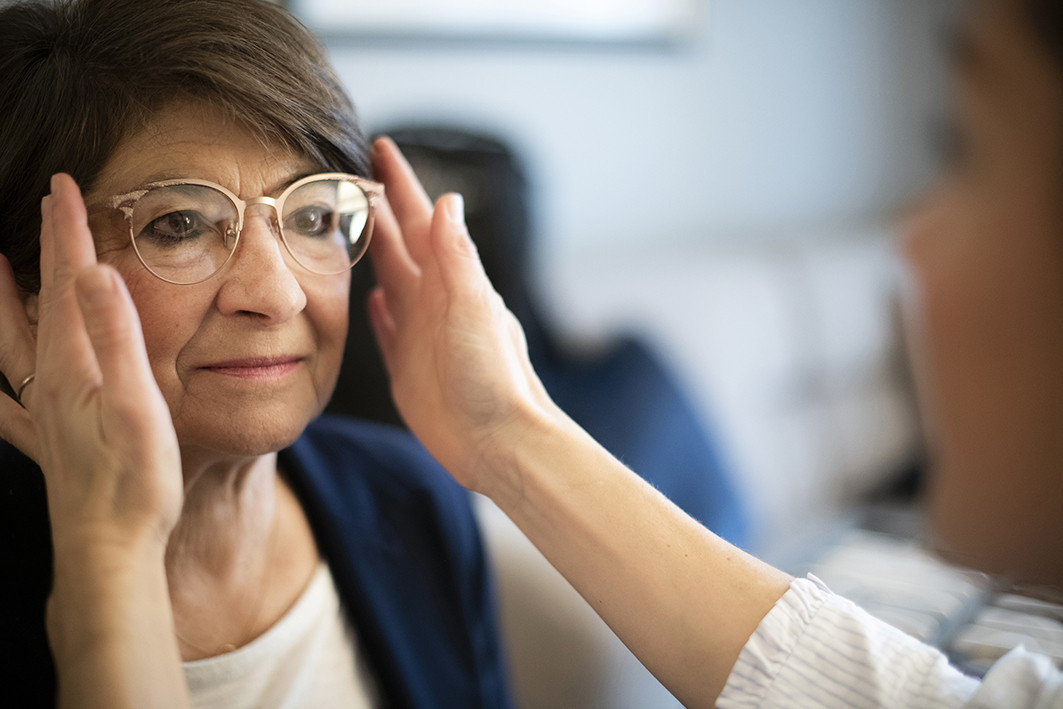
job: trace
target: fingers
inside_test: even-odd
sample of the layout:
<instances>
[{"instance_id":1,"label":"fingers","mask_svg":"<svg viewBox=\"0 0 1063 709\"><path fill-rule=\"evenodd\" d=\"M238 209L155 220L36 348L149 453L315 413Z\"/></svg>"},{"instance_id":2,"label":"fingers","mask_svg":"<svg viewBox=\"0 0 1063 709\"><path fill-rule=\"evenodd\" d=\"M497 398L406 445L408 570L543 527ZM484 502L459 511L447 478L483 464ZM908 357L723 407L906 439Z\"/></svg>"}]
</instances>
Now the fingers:
<instances>
[{"instance_id":1,"label":"fingers","mask_svg":"<svg viewBox=\"0 0 1063 709\"><path fill-rule=\"evenodd\" d=\"M422 263L430 252L430 247L426 241L432 213L432 204L413 171L395 144L388 138L380 138L373 144L372 161L375 175L385 186L388 199L409 251L417 263Z\"/></svg>"},{"instance_id":2,"label":"fingers","mask_svg":"<svg viewBox=\"0 0 1063 709\"><path fill-rule=\"evenodd\" d=\"M42 291L72 287L74 278L80 270L96 261L95 247L87 222L87 215L79 188L69 175L57 174L52 177L51 185L52 191L42 205L42 222L51 222L51 229L46 238L42 228L41 263Z\"/></svg>"},{"instance_id":3,"label":"fingers","mask_svg":"<svg viewBox=\"0 0 1063 709\"><path fill-rule=\"evenodd\" d=\"M387 333L396 331L396 322L405 324L407 311L410 307L423 311L430 300L475 296L493 290L464 223L463 198L457 194L448 194L440 198L435 207L424 240L429 250L417 264L404 246L412 238L400 228L394 215L386 204L382 205L377 228L378 232L370 248L376 275L382 291L369 304L371 317L386 317L388 327L376 333L383 352L389 344L385 340Z\"/></svg>"},{"instance_id":4,"label":"fingers","mask_svg":"<svg viewBox=\"0 0 1063 709\"><path fill-rule=\"evenodd\" d=\"M110 266L98 265L82 270L76 281L77 299L100 371L105 390L112 401L140 403L155 386L136 309L120 276Z\"/></svg>"},{"instance_id":5,"label":"fingers","mask_svg":"<svg viewBox=\"0 0 1063 709\"><path fill-rule=\"evenodd\" d=\"M55 175L52 181L53 192L42 204L41 251L42 286L39 300L40 318L38 329L37 358L38 390L55 371L61 377L80 376L85 383L98 379L98 372L74 291L75 278L80 271L96 262L94 243L87 225L85 210L78 187L68 175ZM78 387L63 387L76 395Z\"/></svg>"},{"instance_id":6,"label":"fingers","mask_svg":"<svg viewBox=\"0 0 1063 709\"><path fill-rule=\"evenodd\" d=\"M461 195L452 193L442 196L437 202L433 217L431 243L440 276L447 291L454 296L467 296L493 290L479 257L477 250L468 233L464 220L464 202Z\"/></svg>"},{"instance_id":7,"label":"fingers","mask_svg":"<svg viewBox=\"0 0 1063 709\"><path fill-rule=\"evenodd\" d=\"M377 281L389 292L398 293L405 292L420 273L420 269L407 250L402 232L388 203L385 199L379 207L369 251Z\"/></svg>"}]
</instances>

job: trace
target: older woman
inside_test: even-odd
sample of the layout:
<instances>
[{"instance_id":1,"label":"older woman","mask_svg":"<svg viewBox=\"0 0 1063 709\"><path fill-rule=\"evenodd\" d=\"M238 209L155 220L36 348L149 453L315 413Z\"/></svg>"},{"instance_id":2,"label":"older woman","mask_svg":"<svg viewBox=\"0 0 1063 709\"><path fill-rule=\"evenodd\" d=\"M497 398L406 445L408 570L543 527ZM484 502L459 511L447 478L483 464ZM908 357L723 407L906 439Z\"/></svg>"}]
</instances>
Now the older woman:
<instances>
[{"instance_id":1,"label":"older woman","mask_svg":"<svg viewBox=\"0 0 1063 709\"><path fill-rule=\"evenodd\" d=\"M154 637L151 643L180 655L193 703L202 706L509 706L487 572L466 495L411 438L397 431L350 421L318 418L336 382L345 337L350 269L365 250L382 190L368 176L368 145L355 122L352 106L312 39L277 6L257 0L77 0L55 4L20 3L0 9L0 268L0 367L16 398L0 400L0 477L0 537L6 573L0 627L3 685L20 688L20 706L53 706L56 701L52 653L60 671L59 693L76 686L80 665L67 661L79 645L64 620L109 589L93 584L85 563L103 562L110 582L163 591L168 603L143 610L174 629L175 640ZM94 317L117 293L134 317L115 329ZM154 560L151 574L124 573L116 548ZM99 521L108 510L128 522L120 535ZM131 359L121 359L131 341L139 343ZM127 476L103 483L109 470Z\"/></svg>"}]
</instances>

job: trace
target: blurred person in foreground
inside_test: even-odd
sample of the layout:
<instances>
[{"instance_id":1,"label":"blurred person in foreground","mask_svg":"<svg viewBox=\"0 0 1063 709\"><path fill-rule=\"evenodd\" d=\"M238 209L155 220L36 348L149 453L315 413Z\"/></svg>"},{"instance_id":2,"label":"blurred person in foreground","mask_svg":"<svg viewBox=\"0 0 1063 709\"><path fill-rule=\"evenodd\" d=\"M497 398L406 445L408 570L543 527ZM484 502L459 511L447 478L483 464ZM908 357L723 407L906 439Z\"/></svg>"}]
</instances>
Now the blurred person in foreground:
<instances>
[{"instance_id":1,"label":"blurred person in foreground","mask_svg":"<svg viewBox=\"0 0 1063 709\"><path fill-rule=\"evenodd\" d=\"M373 148L375 174L388 187L371 252L381 285L370 297L370 309L400 411L415 434L461 484L489 495L510 516L656 676L688 707L930 706L1063 707L1063 676L1048 659L1017 649L999 661L981 682L956 672L941 653L872 618L813 579L793 579L727 544L686 516L597 445L550 402L528 362L519 326L490 287L464 228L460 197L444 196L433 209L393 146L384 139ZM945 175L911 219L905 250L920 291L915 314L922 393L932 420L936 478L932 492L933 543L948 557L1024 583L1063 589L1063 180L1063 14L1058 3L1035 0L985 0L975 4L955 49L957 148ZM110 698L135 706L146 668L174 683L163 650L145 643L137 608L163 604L164 590L128 585L84 605L85 611L54 630L80 639L71 663L103 672ZM116 291L101 294L96 308L90 286L110 270L84 262L79 278L81 306L98 355L115 362L136 361L144 345L128 336L116 347L107 335L135 321L131 303ZM152 487L176 473L163 450L155 466L134 480L102 470L99 478ZM103 529L123 531L129 522L103 509L94 518ZM114 562L121 568L143 569L144 559L119 553ZM103 577L104 564L85 564L90 579ZM61 217L53 228L74 233L77 225ZM165 626L155 625L155 635L168 639ZM103 392L113 386L104 367ZM57 488L56 499L77 498Z\"/></svg>"},{"instance_id":2,"label":"blurred person in foreground","mask_svg":"<svg viewBox=\"0 0 1063 709\"><path fill-rule=\"evenodd\" d=\"M6 4L0 11L0 262L0 368L18 400L0 395L0 494L0 563L4 570L0 623L0 678L19 707L50 707L61 704L79 701L100 672L79 653L146 661L157 650L175 691L145 668L135 706L190 699L199 707L510 706L489 576L467 493L404 431L353 420L319 416L335 386L347 331L350 270L365 251L381 186L370 180L369 144L357 125L353 107L313 38L282 9L264 0L78 0ZM72 617L108 631L142 631L137 643L80 642ZM156 603L122 605L126 616L91 613L94 602L121 598L124 587L155 593ZM97 706L122 706L103 694ZM135 351L107 349L136 341Z\"/></svg>"}]
</instances>

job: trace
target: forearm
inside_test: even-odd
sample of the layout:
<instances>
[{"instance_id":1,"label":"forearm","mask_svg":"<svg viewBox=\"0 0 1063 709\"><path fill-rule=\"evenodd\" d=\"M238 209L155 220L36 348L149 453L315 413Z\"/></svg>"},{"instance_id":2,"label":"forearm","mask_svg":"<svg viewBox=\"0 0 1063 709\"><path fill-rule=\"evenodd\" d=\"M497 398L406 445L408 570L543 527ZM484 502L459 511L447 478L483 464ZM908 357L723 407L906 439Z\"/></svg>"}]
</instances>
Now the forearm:
<instances>
[{"instance_id":1,"label":"forearm","mask_svg":"<svg viewBox=\"0 0 1063 709\"><path fill-rule=\"evenodd\" d=\"M686 706L713 706L745 642L789 586L789 577L718 538L695 521L619 462L555 408L547 407L510 426L492 445L482 464L494 470L487 492L620 637L636 655Z\"/></svg>"},{"instance_id":2,"label":"forearm","mask_svg":"<svg viewBox=\"0 0 1063 709\"><path fill-rule=\"evenodd\" d=\"M58 674L58 705L63 708L82 707L189 707L189 702L178 649L172 630L173 622L161 547L154 543L116 550L110 546L57 543L54 583L47 611L47 626Z\"/></svg>"}]
</instances>

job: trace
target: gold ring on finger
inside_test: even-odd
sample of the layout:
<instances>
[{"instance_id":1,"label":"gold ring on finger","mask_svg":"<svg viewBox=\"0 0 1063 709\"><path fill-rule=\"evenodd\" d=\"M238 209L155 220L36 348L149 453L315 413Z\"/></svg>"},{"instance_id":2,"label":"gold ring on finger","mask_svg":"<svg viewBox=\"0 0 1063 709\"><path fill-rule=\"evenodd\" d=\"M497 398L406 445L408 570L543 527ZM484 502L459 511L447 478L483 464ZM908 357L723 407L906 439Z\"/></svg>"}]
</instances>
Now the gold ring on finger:
<instances>
[{"instance_id":1,"label":"gold ring on finger","mask_svg":"<svg viewBox=\"0 0 1063 709\"><path fill-rule=\"evenodd\" d=\"M16 399L19 404L24 406L22 402L22 395L27 386L35 380L35 373L32 373L21 381L16 391Z\"/></svg>"}]
</instances>

